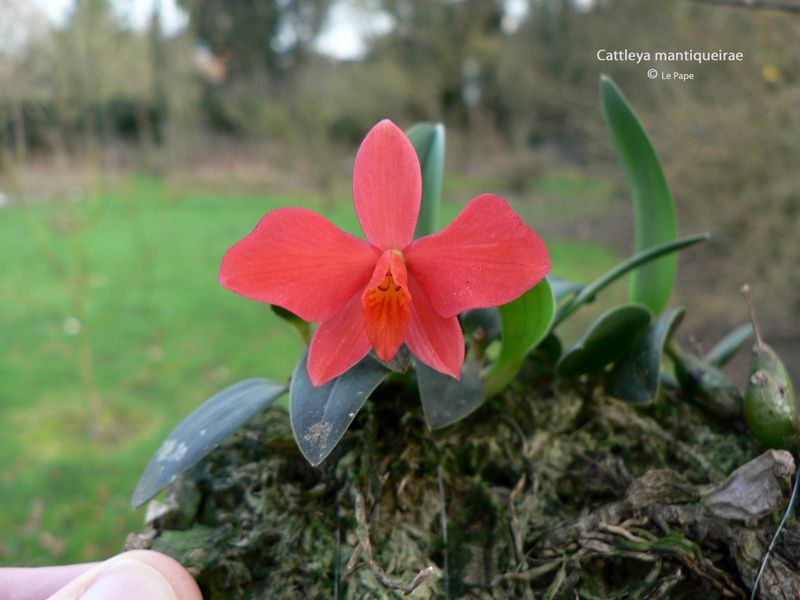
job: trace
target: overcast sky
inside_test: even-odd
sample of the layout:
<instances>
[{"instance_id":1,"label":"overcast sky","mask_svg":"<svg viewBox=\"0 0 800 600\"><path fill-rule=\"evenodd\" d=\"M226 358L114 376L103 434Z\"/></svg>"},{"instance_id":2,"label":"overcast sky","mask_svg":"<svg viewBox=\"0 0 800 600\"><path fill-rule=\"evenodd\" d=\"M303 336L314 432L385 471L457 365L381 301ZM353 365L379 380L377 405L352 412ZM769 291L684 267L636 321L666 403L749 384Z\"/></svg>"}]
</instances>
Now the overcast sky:
<instances>
[{"instance_id":1,"label":"overcast sky","mask_svg":"<svg viewBox=\"0 0 800 600\"><path fill-rule=\"evenodd\" d=\"M139 29L145 27L153 11L153 7L159 0L110 0L118 14L135 28ZM160 0L161 8L162 23L166 33L171 34L185 26L188 21L187 15L177 7L175 0ZM71 11L74 5L74 0L29 0L32 4L43 10L54 23L59 24L63 23Z\"/></svg>"},{"instance_id":2,"label":"overcast sky","mask_svg":"<svg viewBox=\"0 0 800 600\"><path fill-rule=\"evenodd\" d=\"M318 51L345 60L358 58L363 55L367 48L367 40L371 37L382 35L390 31L393 25L391 17L387 13L373 12L365 13L354 8L352 4L346 0L341 0L333 4L328 20L319 37L316 44ZM134 28L141 29L146 26L156 4L160 2L162 25L169 36L187 25L188 17L177 5L175 0L110 0L118 14ZM29 0L31 4L43 10L54 24L62 24L73 8L74 0ZM504 0L506 12L503 29L508 33L512 33L527 13L528 7L526 0ZM591 3L591 0L579 0L576 4Z\"/></svg>"},{"instance_id":3,"label":"overcast sky","mask_svg":"<svg viewBox=\"0 0 800 600\"><path fill-rule=\"evenodd\" d=\"M329 19L317 42L317 48L322 52L343 59L358 58L366 49L364 36L384 34L391 29L392 23L388 15L375 15L367 16L357 11L347 2L334 3ZM133 27L139 29L144 28L147 24L157 0L110 0L119 15ZM162 23L166 34L171 34L186 26L189 17L176 5L175 0L160 0ZM45 12L53 23L60 24L64 22L74 6L74 0L30 0L31 4Z\"/></svg>"}]
</instances>

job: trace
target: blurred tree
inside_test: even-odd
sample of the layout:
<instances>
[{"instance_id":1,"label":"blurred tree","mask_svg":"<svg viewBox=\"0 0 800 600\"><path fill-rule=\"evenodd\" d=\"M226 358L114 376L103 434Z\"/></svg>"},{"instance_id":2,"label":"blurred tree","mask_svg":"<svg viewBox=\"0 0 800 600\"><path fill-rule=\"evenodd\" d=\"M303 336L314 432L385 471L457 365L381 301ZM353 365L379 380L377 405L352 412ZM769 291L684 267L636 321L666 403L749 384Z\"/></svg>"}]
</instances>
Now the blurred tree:
<instances>
[{"instance_id":1,"label":"blurred tree","mask_svg":"<svg viewBox=\"0 0 800 600\"><path fill-rule=\"evenodd\" d=\"M39 34L45 26L45 16L39 13L25 0L3 0L0 4L0 167L4 166L4 155L7 150L18 162L23 163L27 155L27 137L24 114L22 82L14 58L32 36Z\"/></svg>"},{"instance_id":2,"label":"blurred tree","mask_svg":"<svg viewBox=\"0 0 800 600\"><path fill-rule=\"evenodd\" d=\"M288 66L297 62L309 51L310 45L323 23L331 0L178 0L179 4L188 12L198 40L208 45L217 56L227 61L229 76L260 77L265 74L273 78Z\"/></svg>"},{"instance_id":3,"label":"blurred tree","mask_svg":"<svg viewBox=\"0 0 800 600\"><path fill-rule=\"evenodd\" d=\"M120 104L130 103L149 96L151 78L147 62L146 39L120 27L107 0L77 0L73 11L64 26L31 39L15 59L26 107L26 115L31 121L31 133L39 136L37 142L64 149L68 148L75 133L79 132L84 150L97 158L102 142L109 142L115 132L114 118Z\"/></svg>"},{"instance_id":4,"label":"blurred tree","mask_svg":"<svg viewBox=\"0 0 800 600\"><path fill-rule=\"evenodd\" d=\"M389 57L413 73L414 87L411 98L422 106L430 104L425 95L435 95L439 117L446 114L458 124L467 125L473 120L478 106L493 83L497 56L502 40L501 25L504 13L504 3L500 0L463 0L459 2L444 0L387 0L383 6L392 16L396 24L392 32L376 42L371 58L376 61Z\"/></svg>"},{"instance_id":5,"label":"blurred tree","mask_svg":"<svg viewBox=\"0 0 800 600\"><path fill-rule=\"evenodd\" d=\"M177 0L189 14L192 32L198 42L207 48L224 69L224 76L207 82L203 98L203 108L211 124L218 129L255 136L282 136L287 130L289 122L294 122L294 128L316 128L315 123L307 124L290 113L297 108L294 103L297 91L297 79L313 49L312 44L326 18L330 4L336 0Z\"/></svg>"},{"instance_id":6,"label":"blurred tree","mask_svg":"<svg viewBox=\"0 0 800 600\"><path fill-rule=\"evenodd\" d=\"M137 157L151 171L164 158L156 146L180 144L185 149L197 145L177 139L197 124L198 104L195 65L192 60L191 40L186 31L168 38L162 34L158 16L158 2L147 34L127 28L120 22L108 0L78 0L63 26L33 28L26 40L0 62L0 119L11 123L14 146L20 153L21 141L26 140L32 150L49 149L60 159L67 159L76 151L117 166L125 154L119 153L119 141L139 142ZM169 120L179 120L173 127Z\"/></svg>"}]
</instances>

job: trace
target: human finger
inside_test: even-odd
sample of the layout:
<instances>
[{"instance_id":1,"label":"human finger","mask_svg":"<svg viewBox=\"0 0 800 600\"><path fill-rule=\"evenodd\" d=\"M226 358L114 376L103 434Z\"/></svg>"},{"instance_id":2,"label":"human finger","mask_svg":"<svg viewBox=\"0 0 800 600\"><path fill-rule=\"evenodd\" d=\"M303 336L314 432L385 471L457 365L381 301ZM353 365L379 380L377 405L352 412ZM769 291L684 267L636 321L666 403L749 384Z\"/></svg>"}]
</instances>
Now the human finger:
<instances>
[{"instance_id":1,"label":"human finger","mask_svg":"<svg viewBox=\"0 0 800 600\"><path fill-rule=\"evenodd\" d=\"M167 555L147 550L135 550L118 555L94 567L82 574L51 596L48 600L137 600L144 598L151 600L202 600L202 595L195 581L182 565Z\"/></svg>"}]
</instances>

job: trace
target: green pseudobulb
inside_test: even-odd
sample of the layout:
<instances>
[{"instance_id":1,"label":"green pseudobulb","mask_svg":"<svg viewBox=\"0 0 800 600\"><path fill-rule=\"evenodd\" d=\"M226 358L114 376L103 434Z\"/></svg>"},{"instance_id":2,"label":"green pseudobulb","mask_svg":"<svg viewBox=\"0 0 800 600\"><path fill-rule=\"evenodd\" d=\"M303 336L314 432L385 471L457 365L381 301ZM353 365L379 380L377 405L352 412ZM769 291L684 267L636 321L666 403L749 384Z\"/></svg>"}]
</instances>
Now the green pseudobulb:
<instances>
[{"instance_id":1,"label":"green pseudobulb","mask_svg":"<svg viewBox=\"0 0 800 600\"><path fill-rule=\"evenodd\" d=\"M756 440L763 448L784 449L795 449L797 445L797 435L800 425L795 394L790 378L782 362L773 349L759 339L753 348L743 406L744 415L749 429Z\"/></svg>"},{"instance_id":2,"label":"green pseudobulb","mask_svg":"<svg viewBox=\"0 0 800 600\"><path fill-rule=\"evenodd\" d=\"M758 329L748 285L744 285L741 289L747 303L756 336L756 343L753 347L743 405L744 417L751 434L764 449L785 449L793 451L798 448L798 434L800 427L797 403L792 383L784 365L773 349L763 342Z\"/></svg>"}]
</instances>

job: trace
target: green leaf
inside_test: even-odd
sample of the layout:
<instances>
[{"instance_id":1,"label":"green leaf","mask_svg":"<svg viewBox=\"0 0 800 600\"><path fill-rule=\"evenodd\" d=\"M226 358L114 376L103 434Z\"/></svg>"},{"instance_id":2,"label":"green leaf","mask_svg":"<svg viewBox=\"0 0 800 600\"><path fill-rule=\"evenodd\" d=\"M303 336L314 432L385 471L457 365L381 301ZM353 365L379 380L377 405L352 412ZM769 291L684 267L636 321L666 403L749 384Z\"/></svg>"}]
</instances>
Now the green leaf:
<instances>
[{"instance_id":1,"label":"green leaf","mask_svg":"<svg viewBox=\"0 0 800 600\"><path fill-rule=\"evenodd\" d=\"M625 355L646 331L652 318L650 310L644 305L627 304L614 307L603 313L595 320L581 339L568 349L561 357L556 365L556 373L560 376L565 377L584 374L597 371Z\"/></svg>"},{"instance_id":2,"label":"green leaf","mask_svg":"<svg viewBox=\"0 0 800 600\"><path fill-rule=\"evenodd\" d=\"M711 365L715 367L722 367L738 352L753 333L753 328L752 324L748 323L740 326L722 339L704 356L704 360Z\"/></svg>"},{"instance_id":3,"label":"green leaf","mask_svg":"<svg viewBox=\"0 0 800 600\"><path fill-rule=\"evenodd\" d=\"M444 427L463 419L480 406L486 397L486 390L479 378L464 369L459 380L448 375L438 372L417 359L415 362L422 405L426 420L433 430Z\"/></svg>"},{"instance_id":4,"label":"green leaf","mask_svg":"<svg viewBox=\"0 0 800 600\"><path fill-rule=\"evenodd\" d=\"M445 129L443 124L419 123L408 130L407 134L419 157L422 175L422 200L419 218L415 234L415 239L438 231L438 224L444 167L445 145Z\"/></svg>"},{"instance_id":5,"label":"green leaf","mask_svg":"<svg viewBox=\"0 0 800 600\"><path fill-rule=\"evenodd\" d=\"M411 364L413 356L408 346L404 343L397 352L394 358L388 361L383 361L378 358L374 350L370 351L369 355L374 360L378 362L390 370L399 373L405 373L409 368Z\"/></svg>"},{"instance_id":6,"label":"green leaf","mask_svg":"<svg viewBox=\"0 0 800 600\"><path fill-rule=\"evenodd\" d=\"M552 327L554 329L583 304L594 299L597 293L633 269L669 253L685 248L701 241L707 240L709 236L706 232L682 238L650 248L637 253L620 263L587 286L583 287L557 314Z\"/></svg>"},{"instance_id":7,"label":"green leaf","mask_svg":"<svg viewBox=\"0 0 800 600\"><path fill-rule=\"evenodd\" d=\"M724 422L741 424L743 416L743 398L741 390L723 373L714 366L704 360L697 357L683 352L674 339L667 349L668 353L673 360L675 375L688 400L699 406L703 411Z\"/></svg>"},{"instance_id":8,"label":"green leaf","mask_svg":"<svg viewBox=\"0 0 800 600\"><path fill-rule=\"evenodd\" d=\"M502 324L502 343L499 355L486 373L485 380L487 395L493 395L499 392L511 382L518 372L526 357L546 335L549 331L555 314L555 300L548 279L543 280L515 301L499 307Z\"/></svg>"},{"instance_id":9,"label":"green leaf","mask_svg":"<svg viewBox=\"0 0 800 600\"><path fill-rule=\"evenodd\" d=\"M290 387L290 413L292 429L301 452L312 465L317 466L323 461L337 444L367 399L390 371L383 365L369 356L340 376L320 387L314 387L307 373L307 351L295 367Z\"/></svg>"},{"instance_id":10,"label":"green leaf","mask_svg":"<svg viewBox=\"0 0 800 600\"><path fill-rule=\"evenodd\" d=\"M310 345L312 335L311 328L309 323L290 311L282 307L275 305L270 305L271 310L279 317L287 322L294 328L301 340L306 346Z\"/></svg>"},{"instance_id":11,"label":"green leaf","mask_svg":"<svg viewBox=\"0 0 800 600\"><path fill-rule=\"evenodd\" d=\"M675 308L663 313L639 340L630 352L617 362L606 379L605 388L610 395L629 402L642 404L654 401L658 394L660 386L661 363L665 345L685 315L685 308Z\"/></svg>"},{"instance_id":12,"label":"green leaf","mask_svg":"<svg viewBox=\"0 0 800 600\"><path fill-rule=\"evenodd\" d=\"M217 394L196 409L178 425L161 445L147 467L136 488L132 501L134 508L142 505L174 481L181 474L193 466L215 448L220 442L239 429L256 414L262 411L288 390L286 386L267 379L250 379L238 383Z\"/></svg>"},{"instance_id":13,"label":"green leaf","mask_svg":"<svg viewBox=\"0 0 800 600\"><path fill-rule=\"evenodd\" d=\"M535 349L535 355L543 364L555 366L562 353L563 349L560 339L551 330L537 345Z\"/></svg>"},{"instance_id":14,"label":"green leaf","mask_svg":"<svg viewBox=\"0 0 800 600\"><path fill-rule=\"evenodd\" d=\"M490 307L486 308L474 309L462 313L459 317L463 330L472 335L480 330L481 342L485 345L500 337L502 330L502 323L499 311L497 307Z\"/></svg>"},{"instance_id":15,"label":"green leaf","mask_svg":"<svg viewBox=\"0 0 800 600\"><path fill-rule=\"evenodd\" d=\"M552 290L556 305L580 292L586 285L567 280L551 273L546 276Z\"/></svg>"},{"instance_id":16,"label":"green leaf","mask_svg":"<svg viewBox=\"0 0 800 600\"><path fill-rule=\"evenodd\" d=\"M613 145L632 195L635 220L635 252L677 239L677 220L667 184L659 160L647 135L623 94L605 74L601 79L601 103L607 127L611 135ZM677 268L677 256L664 257L638 269L631 275L630 290L631 302L645 304L657 315L665 308L671 294Z\"/></svg>"}]
</instances>

